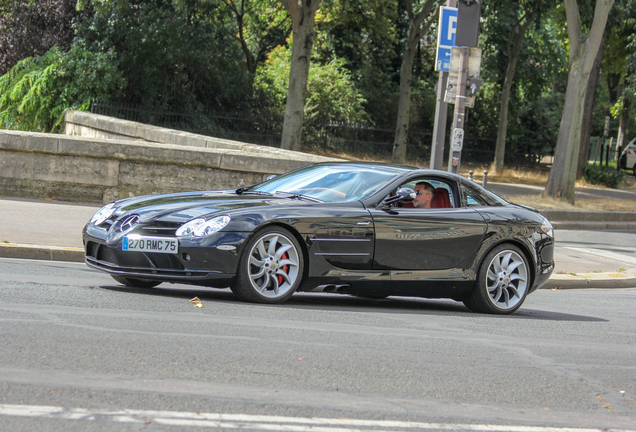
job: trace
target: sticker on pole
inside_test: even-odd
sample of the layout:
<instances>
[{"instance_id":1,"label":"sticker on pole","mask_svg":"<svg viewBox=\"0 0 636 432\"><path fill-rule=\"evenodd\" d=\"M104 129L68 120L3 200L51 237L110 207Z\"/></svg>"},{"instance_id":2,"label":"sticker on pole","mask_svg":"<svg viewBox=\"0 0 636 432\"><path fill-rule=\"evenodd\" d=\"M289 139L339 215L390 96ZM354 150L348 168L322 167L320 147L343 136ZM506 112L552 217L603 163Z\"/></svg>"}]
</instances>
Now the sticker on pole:
<instances>
[{"instance_id":1,"label":"sticker on pole","mask_svg":"<svg viewBox=\"0 0 636 432\"><path fill-rule=\"evenodd\" d=\"M451 143L451 151L461 151L463 146L464 132L464 130L460 128L455 128L453 131L453 135Z\"/></svg>"}]
</instances>

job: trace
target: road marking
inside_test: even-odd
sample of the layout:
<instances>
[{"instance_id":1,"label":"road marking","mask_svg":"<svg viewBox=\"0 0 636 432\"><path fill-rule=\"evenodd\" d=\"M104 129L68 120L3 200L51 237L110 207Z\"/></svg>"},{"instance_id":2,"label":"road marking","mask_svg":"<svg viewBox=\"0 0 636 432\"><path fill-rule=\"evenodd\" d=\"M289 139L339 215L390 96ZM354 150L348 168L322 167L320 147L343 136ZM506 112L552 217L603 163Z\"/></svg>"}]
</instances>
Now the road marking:
<instances>
[{"instance_id":1,"label":"road marking","mask_svg":"<svg viewBox=\"0 0 636 432\"><path fill-rule=\"evenodd\" d=\"M454 424L376 420L363 420L351 419L287 417L237 414L203 413L169 411L135 410L124 409L118 410L91 410L80 408L67 408L54 406L10 405L0 405L0 415L23 417L32 417L64 420L109 421L123 423L155 424L231 429L244 429L301 432L350 432L363 431L365 427L379 432L382 427L385 432L416 429L425 430L448 430L477 432L636 432L616 429L576 428L474 424Z\"/></svg>"},{"instance_id":2,"label":"road marking","mask_svg":"<svg viewBox=\"0 0 636 432\"><path fill-rule=\"evenodd\" d=\"M630 256L614 252L604 250L589 248L582 248L565 246L562 248L568 249L587 254L609 259L620 262L625 264L630 265L636 266L636 258L630 257Z\"/></svg>"}]
</instances>

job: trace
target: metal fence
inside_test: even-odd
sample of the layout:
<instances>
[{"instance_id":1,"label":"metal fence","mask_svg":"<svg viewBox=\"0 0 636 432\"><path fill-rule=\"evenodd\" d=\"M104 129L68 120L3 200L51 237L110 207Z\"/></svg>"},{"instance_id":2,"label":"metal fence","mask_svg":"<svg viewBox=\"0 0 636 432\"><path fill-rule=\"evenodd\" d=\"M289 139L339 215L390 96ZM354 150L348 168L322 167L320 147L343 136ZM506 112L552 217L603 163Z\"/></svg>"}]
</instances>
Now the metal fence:
<instances>
[{"instance_id":1,"label":"metal fence","mask_svg":"<svg viewBox=\"0 0 636 432\"><path fill-rule=\"evenodd\" d=\"M606 164L610 161L616 161L619 155L619 150L623 150L617 148L616 142L613 138L605 137L590 137L590 145L588 159L589 163L601 163Z\"/></svg>"},{"instance_id":2,"label":"metal fence","mask_svg":"<svg viewBox=\"0 0 636 432\"><path fill-rule=\"evenodd\" d=\"M275 147L280 146L284 118L268 114L253 116L211 113L203 114L187 114L148 109L125 104L95 101L90 105L92 113L215 137ZM329 154L340 154L360 158L367 158L377 160L391 160L395 129L353 124L335 123L318 123L306 121L303 127L303 144L304 148ZM417 165L428 165L431 153L432 131L411 129L407 137L407 161ZM467 162L490 163L494 158L495 138L481 137L466 137L463 145L462 160ZM506 165L526 165L539 162L550 150L531 142L516 143L513 151L506 152ZM447 133L446 142L450 139Z\"/></svg>"}]
</instances>

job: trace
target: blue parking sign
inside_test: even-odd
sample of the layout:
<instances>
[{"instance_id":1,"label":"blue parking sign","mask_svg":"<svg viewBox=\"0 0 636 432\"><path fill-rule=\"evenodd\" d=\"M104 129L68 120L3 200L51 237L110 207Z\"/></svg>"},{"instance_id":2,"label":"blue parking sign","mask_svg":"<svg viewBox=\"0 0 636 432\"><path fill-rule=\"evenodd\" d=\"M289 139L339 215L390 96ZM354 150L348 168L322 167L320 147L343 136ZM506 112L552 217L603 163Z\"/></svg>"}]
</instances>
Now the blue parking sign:
<instances>
[{"instance_id":1,"label":"blue parking sign","mask_svg":"<svg viewBox=\"0 0 636 432\"><path fill-rule=\"evenodd\" d=\"M451 48L455 46L455 39L457 27L457 8L447 7L441 7L440 12L438 30L437 49L435 65L435 70L440 71L449 71L450 67Z\"/></svg>"},{"instance_id":2,"label":"blue parking sign","mask_svg":"<svg viewBox=\"0 0 636 432\"><path fill-rule=\"evenodd\" d=\"M437 52L436 61L436 65L435 70L440 71L449 71L450 67L451 52L451 48L438 47Z\"/></svg>"}]
</instances>

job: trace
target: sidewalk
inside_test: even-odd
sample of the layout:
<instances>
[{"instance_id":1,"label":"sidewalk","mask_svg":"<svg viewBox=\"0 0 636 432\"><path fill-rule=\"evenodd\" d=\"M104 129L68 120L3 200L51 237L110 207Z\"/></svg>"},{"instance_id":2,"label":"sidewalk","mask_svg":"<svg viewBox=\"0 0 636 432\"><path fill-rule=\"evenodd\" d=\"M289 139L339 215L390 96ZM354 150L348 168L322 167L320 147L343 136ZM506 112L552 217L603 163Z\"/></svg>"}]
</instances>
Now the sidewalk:
<instances>
[{"instance_id":1,"label":"sidewalk","mask_svg":"<svg viewBox=\"0 0 636 432\"><path fill-rule=\"evenodd\" d=\"M84 262L82 238L82 230L85 224L101 206L11 198L0 198L0 257L77 262ZM621 262L578 251L557 250L555 258L556 264L554 274L543 288L552 289L595 288L636 288L636 268ZM605 221L597 219L603 218L604 212L568 212L564 217L575 220L552 221L556 229L583 230L604 230L611 229L636 231L636 222Z\"/></svg>"}]
</instances>

